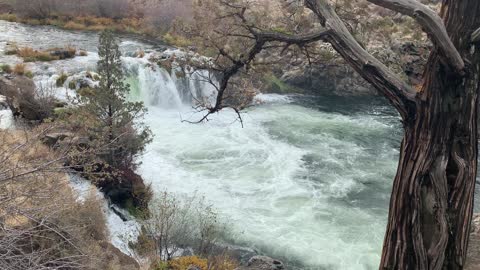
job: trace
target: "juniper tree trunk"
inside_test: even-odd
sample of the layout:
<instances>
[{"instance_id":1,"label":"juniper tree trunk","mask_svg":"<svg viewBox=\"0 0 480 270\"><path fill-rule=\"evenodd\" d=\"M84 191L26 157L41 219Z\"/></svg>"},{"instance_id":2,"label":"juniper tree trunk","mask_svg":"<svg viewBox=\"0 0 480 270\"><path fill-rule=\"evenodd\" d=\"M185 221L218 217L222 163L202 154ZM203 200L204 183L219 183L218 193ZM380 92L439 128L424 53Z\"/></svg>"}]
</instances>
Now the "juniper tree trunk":
<instances>
[{"instance_id":1,"label":"juniper tree trunk","mask_svg":"<svg viewBox=\"0 0 480 270\"><path fill-rule=\"evenodd\" d=\"M466 63L466 75L459 75L448 66L440 50L433 49L425 70L423 87L417 97L416 108L409 119L404 123L405 132L401 147L400 161L392 192L388 222L381 260L380 269L446 269L450 270L463 269L466 259L469 234L473 210L475 181L477 169L477 98L480 85L480 45L471 42L471 34L480 27L480 0L444 0L441 14L444 19L450 37Z\"/></svg>"}]
</instances>

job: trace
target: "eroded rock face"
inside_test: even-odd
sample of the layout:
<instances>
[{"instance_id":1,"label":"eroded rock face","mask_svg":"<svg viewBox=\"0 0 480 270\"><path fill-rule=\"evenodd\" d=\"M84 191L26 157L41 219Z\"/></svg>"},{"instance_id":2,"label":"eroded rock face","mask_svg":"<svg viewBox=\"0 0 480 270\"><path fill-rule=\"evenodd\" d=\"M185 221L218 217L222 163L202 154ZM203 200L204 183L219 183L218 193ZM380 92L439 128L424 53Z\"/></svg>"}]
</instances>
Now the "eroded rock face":
<instances>
[{"instance_id":1,"label":"eroded rock face","mask_svg":"<svg viewBox=\"0 0 480 270\"><path fill-rule=\"evenodd\" d=\"M281 80L288 84L316 94L333 94L341 96L375 95L376 91L362 78L352 69L348 65L343 63L339 64L334 63L332 64L321 64L304 67L295 68L284 73Z\"/></svg>"},{"instance_id":2,"label":"eroded rock face","mask_svg":"<svg viewBox=\"0 0 480 270\"><path fill-rule=\"evenodd\" d=\"M281 80L290 85L303 89L312 94L330 94L342 96L353 96L376 95L377 91L346 63L339 58L325 63L315 63L311 65L307 65L303 63L291 63L282 73ZM424 67L426 63L430 49L429 44L407 42L401 43L393 44L391 48L386 48L380 47L376 49L372 49L372 53L383 63L390 67L395 73L399 73L414 86L421 84Z\"/></svg>"}]
</instances>

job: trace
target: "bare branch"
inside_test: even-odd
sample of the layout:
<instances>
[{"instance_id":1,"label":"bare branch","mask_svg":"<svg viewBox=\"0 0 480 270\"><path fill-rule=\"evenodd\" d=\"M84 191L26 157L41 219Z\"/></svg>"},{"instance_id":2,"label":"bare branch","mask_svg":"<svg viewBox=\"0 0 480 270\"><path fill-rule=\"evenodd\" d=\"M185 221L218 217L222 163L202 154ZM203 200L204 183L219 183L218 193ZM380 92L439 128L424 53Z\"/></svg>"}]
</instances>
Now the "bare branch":
<instances>
[{"instance_id":1,"label":"bare branch","mask_svg":"<svg viewBox=\"0 0 480 270\"><path fill-rule=\"evenodd\" d=\"M458 51L451 40L448 34L442 19L437 13L425 5L416 0L366 0L375 4L411 17L417 21L431 38L434 43L443 51L444 56L457 73L461 75L465 74L464 67L465 69L465 64Z\"/></svg>"},{"instance_id":2,"label":"bare branch","mask_svg":"<svg viewBox=\"0 0 480 270\"><path fill-rule=\"evenodd\" d=\"M480 42L480 28L478 29L472 33L471 37L471 41L472 43L476 43Z\"/></svg>"}]
</instances>

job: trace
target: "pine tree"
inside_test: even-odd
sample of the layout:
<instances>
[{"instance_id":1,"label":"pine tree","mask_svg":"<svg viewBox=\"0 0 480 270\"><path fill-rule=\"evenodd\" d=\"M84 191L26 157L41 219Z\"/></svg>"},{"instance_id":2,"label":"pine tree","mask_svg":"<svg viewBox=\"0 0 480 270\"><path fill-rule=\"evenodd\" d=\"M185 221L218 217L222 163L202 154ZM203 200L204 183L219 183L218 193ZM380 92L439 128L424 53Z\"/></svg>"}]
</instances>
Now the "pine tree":
<instances>
[{"instance_id":1,"label":"pine tree","mask_svg":"<svg viewBox=\"0 0 480 270\"><path fill-rule=\"evenodd\" d=\"M130 90L129 85L124 83L125 76L122 68L121 55L117 41L111 31L105 31L100 34L98 52L100 59L98 62L98 73L100 77L99 87L92 89L85 89L80 92L80 102L83 108L90 116L88 127L88 133L91 140L102 149L99 155L105 163L114 168L127 168L131 169L135 167L134 158L144 150L146 145L151 141L151 131L140 122L147 109L142 102L131 102L126 99Z\"/></svg>"}]
</instances>

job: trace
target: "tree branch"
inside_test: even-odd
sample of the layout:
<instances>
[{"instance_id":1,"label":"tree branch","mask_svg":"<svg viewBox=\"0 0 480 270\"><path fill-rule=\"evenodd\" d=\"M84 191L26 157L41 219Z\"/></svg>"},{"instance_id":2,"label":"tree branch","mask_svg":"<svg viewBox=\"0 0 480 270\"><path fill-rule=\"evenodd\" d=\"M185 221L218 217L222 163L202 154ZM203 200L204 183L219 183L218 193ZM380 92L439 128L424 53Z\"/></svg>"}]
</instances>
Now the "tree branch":
<instances>
[{"instance_id":1,"label":"tree branch","mask_svg":"<svg viewBox=\"0 0 480 270\"><path fill-rule=\"evenodd\" d=\"M404 121L408 119L411 112L415 105L414 101L416 94L415 90L391 71L382 63L365 50L355 39L343 22L329 4L324 0L305 0L306 6L313 11L315 15L319 18L321 24L330 32L322 39L331 44L333 47L360 75L370 83L381 93L388 99L401 115Z\"/></svg>"},{"instance_id":2,"label":"tree branch","mask_svg":"<svg viewBox=\"0 0 480 270\"><path fill-rule=\"evenodd\" d=\"M459 74L463 76L465 73L465 65L463 59L451 40L448 34L442 19L437 13L425 5L416 0L366 0L369 2L414 18L423 28L425 32L429 35L434 43L440 48L448 62L454 69Z\"/></svg>"},{"instance_id":3,"label":"tree branch","mask_svg":"<svg viewBox=\"0 0 480 270\"><path fill-rule=\"evenodd\" d=\"M471 42L474 43L479 43L480 41L480 28L478 29L472 33L471 38Z\"/></svg>"}]
</instances>

